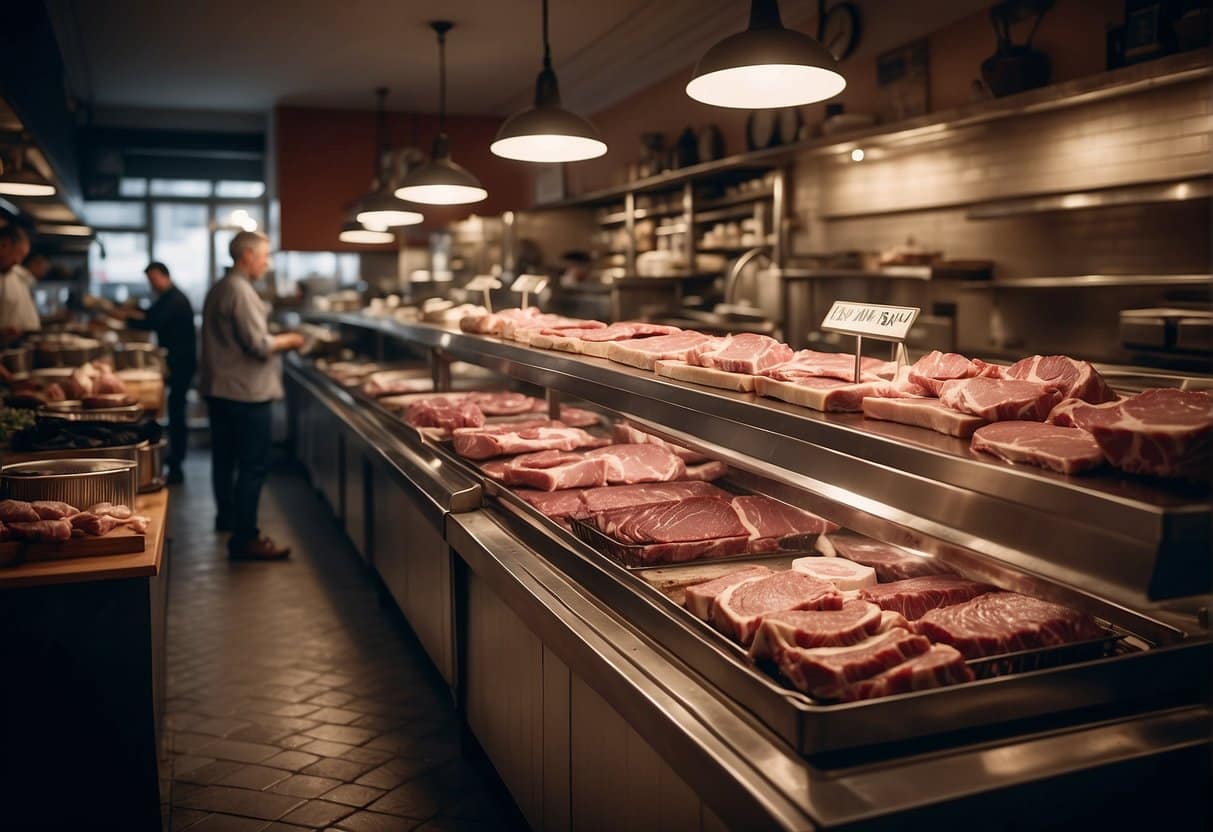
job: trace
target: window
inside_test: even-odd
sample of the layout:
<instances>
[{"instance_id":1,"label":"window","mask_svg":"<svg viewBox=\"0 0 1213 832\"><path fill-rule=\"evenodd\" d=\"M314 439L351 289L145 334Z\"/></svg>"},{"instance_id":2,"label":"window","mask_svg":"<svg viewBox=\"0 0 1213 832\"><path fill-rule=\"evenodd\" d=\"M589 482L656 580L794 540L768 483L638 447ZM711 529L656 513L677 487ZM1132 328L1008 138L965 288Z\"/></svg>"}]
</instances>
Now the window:
<instances>
[{"instance_id":1,"label":"window","mask_svg":"<svg viewBox=\"0 0 1213 832\"><path fill-rule=\"evenodd\" d=\"M208 274L210 231L208 223L208 210L205 204L190 203L156 202L153 206L153 259L164 262L169 268L176 284L189 298L196 308L200 308L209 285Z\"/></svg>"},{"instance_id":2,"label":"window","mask_svg":"<svg viewBox=\"0 0 1213 832\"><path fill-rule=\"evenodd\" d=\"M93 281L103 286L107 284L138 284L145 280L144 270L149 262L148 251L148 235L144 232L122 231L99 231L96 236L100 244L89 248L89 268Z\"/></svg>"},{"instance_id":3,"label":"window","mask_svg":"<svg viewBox=\"0 0 1213 832\"><path fill-rule=\"evenodd\" d=\"M83 204L84 217L87 223L96 228L142 228L146 226L147 219L145 205L139 202L103 201L90 201Z\"/></svg>"},{"instance_id":4,"label":"window","mask_svg":"<svg viewBox=\"0 0 1213 832\"><path fill-rule=\"evenodd\" d=\"M259 199L265 194L265 184L261 182L224 180L216 183L214 192L216 197L227 199Z\"/></svg>"},{"instance_id":5,"label":"window","mask_svg":"<svg viewBox=\"0 0 1213 832\"><path fill-rule=\"evenodd\" d=\"M193 197L202 198L211 196L212 187L210 181L202 180L176 179L151 179L150 184L150 194L154 197Z\"/></svg>"},{"instance_id":6,"label":"window","mask_svg":"<svg viewBox=\"0 0 1213 832\"><path fill-rule=\"evenodd\" d=\"M149 183L143 178L129 178L125 177L120 180L119 189L119 195L123 197L146 197Z\"/></svg>"}]
</instances>

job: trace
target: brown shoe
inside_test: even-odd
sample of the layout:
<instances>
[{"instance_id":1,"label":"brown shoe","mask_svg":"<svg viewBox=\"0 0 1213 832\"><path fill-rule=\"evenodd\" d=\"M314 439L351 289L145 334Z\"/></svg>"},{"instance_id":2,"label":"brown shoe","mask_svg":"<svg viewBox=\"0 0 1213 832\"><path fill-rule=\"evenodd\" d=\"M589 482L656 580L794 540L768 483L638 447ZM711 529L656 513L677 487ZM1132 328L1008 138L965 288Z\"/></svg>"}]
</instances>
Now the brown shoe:
<instances>
[{"instance_id":1,"label":"brown shoe","mask_svg":"<svg viewBox=\"0 0 1213 832\"><path fill-rule=\"evenodd\" d=\"M263 536L241 543L234 541L229 542L229 558L236 560L279 560L287 558L291 551L289 547L279 547L270 537Z\"/></svg>"}]
</instances>

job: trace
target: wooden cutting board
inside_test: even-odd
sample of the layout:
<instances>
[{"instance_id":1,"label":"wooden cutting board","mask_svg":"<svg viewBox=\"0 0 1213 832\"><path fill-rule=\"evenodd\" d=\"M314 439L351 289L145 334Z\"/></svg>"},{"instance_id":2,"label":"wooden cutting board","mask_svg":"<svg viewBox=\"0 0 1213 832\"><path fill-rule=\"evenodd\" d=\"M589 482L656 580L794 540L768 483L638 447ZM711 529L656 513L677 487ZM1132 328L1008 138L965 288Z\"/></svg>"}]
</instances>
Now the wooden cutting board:
<instances>
[{"instance_id":1,"label":"wooden cutting board","mask_svg":"<svg viewBox=\"0 0 1213 832\"><path fill-rule=\"evenodd\" d=\"M21 543L16 541L8 541L4 542L0 542L0 567L14 565L20 561L21 557Z\"/></svg>"},{"instance_id":2,"label":"wooden cutting board","mask_svg":"<svg viewBox=\"0 0 1213 832\"><path fill-rule=\"evenodd\" d=\"M62 542L48 543L29 543L25 545L22 554L25 561L42 561L71 558L140 553L145 550L146 537L124 526L115 529L107 535L99 537L81 537Z\"/></svg>"}]
</instances>

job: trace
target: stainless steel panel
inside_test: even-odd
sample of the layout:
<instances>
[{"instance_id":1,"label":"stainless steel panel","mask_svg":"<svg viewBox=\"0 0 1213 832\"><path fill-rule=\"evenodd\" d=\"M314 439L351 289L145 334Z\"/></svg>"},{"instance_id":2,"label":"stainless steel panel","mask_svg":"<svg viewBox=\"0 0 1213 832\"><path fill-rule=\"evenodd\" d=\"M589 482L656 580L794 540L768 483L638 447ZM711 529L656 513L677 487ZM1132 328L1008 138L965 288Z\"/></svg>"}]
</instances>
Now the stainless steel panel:
<instances>
[{"instance_id":1,"label":"stainless steel panel","mask_svg":"<svg viewBox=\"0 0 1213 832\"><path fill-rule=\"evenodd\" d=\"M346 534L363 560L369 560L368 535L368 505L367 482L368 477L365 446L361 439L355 434L347 430L344 435L344 462L345 466L344 479L343 523Z\"/></svg>"},{"instance_id":2,"label":"stainless steel panel","mask_svg":"<svg viewBox=\"0 0 1213 832\"><path fill-rule=\"evenodd\" d=\"M546 830L564 830L572 827L570 762L571 748L570 699L571 695L571 675L568 668L546 645L543 650L543 675L542 772L542 797L543 805L541 829Z\"/></svg>"}]
</instances>

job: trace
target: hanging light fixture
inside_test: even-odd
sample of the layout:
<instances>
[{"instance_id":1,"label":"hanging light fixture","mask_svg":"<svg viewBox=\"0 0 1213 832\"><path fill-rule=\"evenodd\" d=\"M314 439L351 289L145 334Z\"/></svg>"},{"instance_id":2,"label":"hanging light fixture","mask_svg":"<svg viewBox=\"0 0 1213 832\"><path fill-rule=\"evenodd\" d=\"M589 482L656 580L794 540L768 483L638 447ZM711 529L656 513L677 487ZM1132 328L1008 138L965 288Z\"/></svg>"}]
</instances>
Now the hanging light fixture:
<instances>
[{"instance_id":1,"label":"hanging light fixture","mask_svg":"<svg viewBox=\"0 0 1213 832\"><path fill-rule=\"evenodd\" d=\"M750 24L747 30L724 39L708 50L699 61L685 91L691 98L712 105L731 108L760 109L791 107L818 102L835 96L845 88L846 82L830 52L814 38L783 27L777 0L751 0Z\"/></svg>"},{"instance_id":2,"label":"hanging light fixture","mask_svg":"<svg viewBox=\"0 0 1213 832\"><path fill-rule=\"evenodd\" d=\"M443 205L467 204L481 201L487 197L487 192L475 176L451 160L448 137L445 133L446 81L445 42L447 32L455 25L448 21L436 21L429 24L438 36L440 72L439 95L439 130L434 142L430 161L407 174L399 189L394 193L398 198L418 203Z\"/></svg>"},{"instance_id":3,"label":"hanging light fixture","mask_svg":"<svg viewBox=\"0 0 1213 832\"><path fill-rule=\"evenodd\" d=\"M376 229L419 224L425 219L418 209L395 195L396 186L386 162L389 153L386 123L385 103L388 92L387 87L380 87L375 91L378 99L377 116L377 144L374 168L375 172L370 191L358 204L355 219L368 228Z\"/></svg>"},{"instance_id":4,"label":"hanging light fixture","mask_svg":"<svg viewBox=\"0 0 1213 832\"><path fill-rule=\"evenodd\" d=\"M13 154L11 167L0 162L0 194L29 197L53 196L56 192L56 186L27 163L25 144L19 144Z\"/></svg>"},{"instance_id":5,"label":"hanging light fixture","mask_svg":"<svg viewBox=\"0 0 1213 832\"><path fill-rule=\"evenodd\" d=\"M548 1L543 0L542 9L544 58L543 67L536 81L534 106L512 116L504 122L490 148L495 155L521 161L551 163L578 161L599 157L608 151L595 126L586 119L562 108L557 78L551 64L548 30Z\"/></svg>"},{"instance_id":6,"label":"hanging light fixture","mask_svg":"<svg viewBox=\"0 0 1213 832\"><path fill-rule=\"evenodd\" d=\"M396 235L384 228L374 229L366 227L355 220L348 220L343 226L338 238L341 242L368 245L393 243Z\"/></svg>"}]
</instances>

